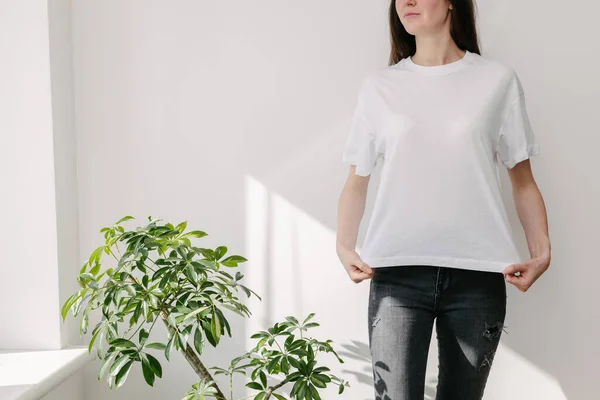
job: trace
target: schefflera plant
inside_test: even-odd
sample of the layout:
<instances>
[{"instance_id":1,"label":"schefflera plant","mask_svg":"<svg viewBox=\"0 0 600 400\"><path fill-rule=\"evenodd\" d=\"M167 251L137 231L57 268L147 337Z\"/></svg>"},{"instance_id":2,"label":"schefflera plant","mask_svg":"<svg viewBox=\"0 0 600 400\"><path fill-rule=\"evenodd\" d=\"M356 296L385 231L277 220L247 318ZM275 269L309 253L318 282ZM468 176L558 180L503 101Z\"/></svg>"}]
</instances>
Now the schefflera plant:
<instances>
[{"instance_id":1,"label":"schefflera plant","mask_svg":"<svg viewBox=\"0 0 600 400\"><path fill-rule=\"evenodd\" d=\"M117 388L124 384L134 364L140 362L144 379L151 386L163 373L161 362L150 352L160 350L169 361L174 350L181 352L200 380L184 396L185 400L213 398L228 400L200 359L207 341L216 348L225 332L231 338L231 329L222 309L227 309L243 317L249 317L251 313L238 297L240 290L249 298L253 295L262 300L255 292L240 283L243 278L242 272L228 273L222 267L233 269L247 260L238 254L225 257L228 247L220 246L215 249L192 246L192 239L208 236L204 231L194 230L186 232L187 222L158 224L161 220L148 217L148 225L127 231L122 223L134 218L126 215L111 226L100 229L104 236L104 244L95 249L83 265L77 278L80 289L66 300L61 311L63 322L69 312L75 317L80 317L80 335L88 333L90 313L99 312L102 317L92 330L87 350L91 353L94 346L101 362L98 379L105 377L110 388ZM342 362L329 343L303 338L293 339L292 330L302 331L319 324L306 322L315 314L311 314L302 326L295 317L287 317L287 321L258 334L261 339L255 348L232 361L228 370L213 367L217 373L230 374L230 399L233 400L232 375L236 372L245 374L245 368L253 367L252 380L247 386L259 390L254 399L268 399L272 395L280 399L286 398L273 392L288 382L295 382L290 397L300 399L320 399L317 389L331 382L340 384L340 394L347 382L326 373L328 367L316 367L315 353L319 351L332 352ZM160 319L167 327L167 341L148 343L151 332ZM266 374L284 373L286 377L278 387L266 387ZM113 267L104 268L102 262L104 254L114 258ZM282 349L277 342L276 338L283 335L289 336ZM278 345L279 350L267 349L264 345ZM239 362L247 359L249 363L237 366Z\"/></svg>"},{"instance_id":2,"label":"schefflera plant","mask_svg":"<svg viewBox=\"0 0 600 400\"><path fill-rule=\"evenodd\" d=\"M287 400L285 396L276 392L289 383L293 383L290 394L291 398L322 400L318 389L325 389L329 383L338 384L338 394L342 393L349 383L329 373L330 369L325 366L318 366L316 357L319 352L332 353L340 363L345 363L332 347L331 340L322 342L310 337L304 337L303 332L310 328L321 326L316 322L308 322L314 317L315 313L310 313L301 324L295 316L287 316L285 322L278 322L272 327L265 331L260 331L250 337L259 341L254 348L241 356L234 359L228 369L216 368L215 374L225 374L231 378L235 372L245 373L246 369L254 368L251 374L252 381L245 385L250 388L259 391L254 396L254 400L270 400L272 395L279 400ZM267 385L267 375L282 378L276 385ZM251 360L244 365L238 366L239 362ZM192 395L195 391L190 391L187 395ZM297 330L299 336L294 335ZM191 400L195 397L187 397Z\"/></svg>"}]
</instances>

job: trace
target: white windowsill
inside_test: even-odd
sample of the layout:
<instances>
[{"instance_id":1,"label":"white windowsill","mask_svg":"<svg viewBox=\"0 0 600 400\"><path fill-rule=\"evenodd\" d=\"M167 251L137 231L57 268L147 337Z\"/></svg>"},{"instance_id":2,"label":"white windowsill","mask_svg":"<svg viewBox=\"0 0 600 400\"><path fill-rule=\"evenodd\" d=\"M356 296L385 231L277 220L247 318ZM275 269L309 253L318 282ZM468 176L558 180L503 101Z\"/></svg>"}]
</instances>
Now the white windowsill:
<instances>
[{"instance_id":1,"label":"white windowsill","mask_svg":"<svg viewBox=\"0 0 600 400\"><path fill-rule=\"evenodd\" d=\"M59 350L24 351L14 350L0 350L0 400L37 400L47 394L95 358L94 353L88 354L87 347L75 347Z\"/></svg>"}]
</instances>

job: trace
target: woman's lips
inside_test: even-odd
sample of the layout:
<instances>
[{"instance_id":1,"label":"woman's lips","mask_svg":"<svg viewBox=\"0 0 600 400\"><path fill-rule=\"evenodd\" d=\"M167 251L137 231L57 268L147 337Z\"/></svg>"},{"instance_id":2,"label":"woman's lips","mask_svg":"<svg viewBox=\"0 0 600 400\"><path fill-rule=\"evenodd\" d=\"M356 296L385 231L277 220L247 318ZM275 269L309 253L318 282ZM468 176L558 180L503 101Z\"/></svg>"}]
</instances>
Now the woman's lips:
<instances>
[{"instance_id":1,"label":"woman's lips","mask_svg":"<svg viewBox=\"0 0 600 400\"><path fill-rule=\"evenodd\" d=\"M419 15L418 13L407 13L406 15L405 13L405 18L415 17Z\"/></svg>"}]
</instances>

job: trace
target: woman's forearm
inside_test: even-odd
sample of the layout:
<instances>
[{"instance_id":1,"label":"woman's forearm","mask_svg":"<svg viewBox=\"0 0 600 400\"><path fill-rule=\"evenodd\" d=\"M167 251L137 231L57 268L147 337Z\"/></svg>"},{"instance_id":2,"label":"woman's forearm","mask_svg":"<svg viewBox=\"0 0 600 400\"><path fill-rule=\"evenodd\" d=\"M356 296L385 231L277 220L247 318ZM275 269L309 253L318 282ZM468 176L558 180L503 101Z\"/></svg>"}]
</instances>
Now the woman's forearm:
<instances>
[{"instance_id":1,"label":"woman's forearm","mask_svg":"<svg viewBox=\"0 0 600 400\"><path fill-rule=\"evenodd\" d=\"M338 201L338 216L337 227L336 248L338 251L342 249L354 251L356 247L358 232L361 220L364 213L366 201L366 185L358 184L348 181L343 188Z\"/></svg>"},{"instance_id":2,"label":"woman's forearm","mask_svg":"<svg viewBox=\"0 0 600 400\"><path fill-rule=\"evenodd\" d=\"M544 200L535 181L523 186L513 192L515 204L519 219L523 227L526 237L531 257L545 256L550 257L551 247L549 237L547 215Z\"/></svg>"}]
</instances>

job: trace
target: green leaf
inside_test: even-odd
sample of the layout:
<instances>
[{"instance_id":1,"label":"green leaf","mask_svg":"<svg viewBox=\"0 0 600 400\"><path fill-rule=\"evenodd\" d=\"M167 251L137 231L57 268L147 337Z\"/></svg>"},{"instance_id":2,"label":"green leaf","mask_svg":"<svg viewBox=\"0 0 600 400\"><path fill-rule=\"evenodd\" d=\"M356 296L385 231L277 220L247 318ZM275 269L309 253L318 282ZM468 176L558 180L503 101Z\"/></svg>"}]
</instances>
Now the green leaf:
<instances>
[{"instance_id":1,"label":"green leaf","mask_svg":"<svg viewBox=\"0 0 600 400\"><path fill-rule=\"evenodd\" d=\"M225 255L227 251L227 247L225 246L220 246L215 249L215 260L217 261Z\"/></svg>"},{"instance_id":2,"label":"green leaf","mask_svg":"<svg viewBox=\"0 0 600 400\"><path fill-rule=\"evenodd\" d=\"M104 359L101 366L98 376L98 380L100 380L117 356L117 353L112 353L109 357Z\"/></svg>"},{"instance_id":3,"label":"green leaf","mask_svg":"<svg viewBox=\"0 0 600 400\"><path fill-rule=\"evenodd\" d=\"M300 384L298 392L298 399L302 400L305 397L308 390L307 385L305 381L300 381L299 380Z\"/></svg>"},{"instance_id":4,"label":"green leaf","mask_svg":"<svg viewBox=\"0 0 600 400\"><path fill-rule=\"evenodd\" d=\"M195 269L192 264L188 264L186 268L187 276L190 281L195 285L197 285L198 279L198 275Z\"/></svg>"},{"instance_id":5,"label":"green leaf","mask_svg":"<svg viewBox=\"0 0 600 400\"><path fill-rule=\"evenodd\" d=\"M288 360L289 362L294 368L299 369L300 369L300 364L298 360L292 357L288 357Z\"/></svg>"},{"instance_id":6,"label":"green leaf","mask_svg":"<svg viewBox=\"0 0 600 400\"><path fill-rule=\"evenodd\" d=\"M159 308L158 307L158 298L154 294L150 293L148 295L148 301L149 301L151 306L155 309Z\"/></svg>"},{"instance_id":7,"label":"green leaf","mask_svg":"<svg viewBox=\"0 0 600 400\"><path fill-rule=\"evenodd\" d=\"M156 271L152 277L152 281L156 280L161 276L171 269L170 267L162 267Z\"/></svg>"},{"instance_id":8,"label":"green leaf","mask_svg":"<svg viewBox=\"0 0 600 400\"><path fill-rule=\"evenodd\" d=\"M321 400L321 398L317 390L313 385L309 384L308 387L311 397L316 400Z\"/></svg>"},{"instance_id":9,"label":"green leaf","mask_svg":"<svg viewBox=\"0 0 600 400\"><path fill-rule=\"evenodd\" d=\"M259 390L263 390L263 386L262 386L257 382L250 382L246 384L246 386L252 389Z\"/></svg>"},{"instance_id":10,"label":"green leaf","mask_svg":"<svg viewBox=\"0 0 600 400\"><path fill-rule=\"evenodd\" d=\"M293 386L291 391L290 394L291 397L297 397L298 391L300 387L301 381L297 381Z\"/></svg>"},{"instance_id":11,"label":"green leaf","mask_svg":"<svg viewBox=\"0 0 600 400\"><path fill-rule=\"evenodd\" d=\"M177 225L175 229L181 233L183 233L185 230L187 226L187 221L184 221Z\"/></svg>"},{"instance_id":12,"label":"green leaf","mask_svg":"<svg viewBox=\"0 0 600 400\"><path fill-rule=\"evenodd\" d=\"M211 332L216 341L217 342L218 342L221 334L221 325L219 317L217 313L215 311L211 320Z\"/></svg>"},{"instance_id":13,"label":"green leaf","mask_svg":"<svg viewBox=\"0 0 600 400\"><path fill-rule=\"evenodd\" d=\"M132 360L131 360L125 364L119 371L116 376L115 380L116 388L118 388L124 384L126 380L132 365L134 361Z\"/></svg>"},{"instance_id":14,"label":"green leaf","mask_svg":"<svg viewBox=\"0 0 600 400\"><path fill-rule=\"evenodd\" d=\"M148 385L153 386L155 379L155 375L152 370L149 363L145 357L142 357L142 369L143 375L145 380Z\"/></svg>"},{"instance_id":15,"label":"green leaf","mask_svg":"<svg viewBox=\"0 0 600 400\"><path fill-rule=\"evenodd\" d=\"M311 379L313 378L325 384L331 382L331 378L329 376L322 374L318 373L314 373L318 370L316 368L313 372L312 376L311 374ZM316 384L317 387L321 387L319 386Z\"/></svg>"},{"instance_id":16,"label":"green leaf","mask_svg":"<svg viewBox=\"0 0 600 400\"><path fill-rule=\"evenodd\" d=\"M197 327L194 334L194 341L193 343L198 355L202 355L203 350L202 333L200 327Z\"/></svg>"},{"instance_id":17,"label":"green leaf","mask_svg":"<svg viewBox=\"0 0 600 400\"><path fill-rule=\"evenodd\" d=\"M208 235L205 232L197 230L187 232L185 236L192 236L197 238L201 238Z\"/></svg>"},{"instance_id":18,"label":"green leaf","mask_svg":"<svg viewBox=\"0 0 600 400\"><path fill-rule=\"evenodd\" d=\"M211 307L212 307L212 305L208 305L210 306L201 307L189 313L184 317L183 321L185 321L208 309Z\"/></svg>"},{"instance_id":19,"label":"green leaf","mask_svg":"<svg viewBox=\"0 0 600 400\"><path fill-rule=\"evenodd\" d=\"M189 313L193 311L191 308L183 306L176 306L171 309L171 313L176 313L185 314ZM184 302L184 297L186 296L185 294L179 298L179 301Z\"/></svg>"},{"instance_id":20,"label":"green leaf","mask_svg":"<svg viewBox=\"0 0 600 400\"><path fill-rule=\"evenodd\" d=\"M79 277L84 280L92 281L94 280L94 276L88 272L84 272L83 274L79 274Z\"/></svg>"},{"instance_id":21,"label":"green leaf","mask_svg":"<svg viewBox=\"0 0 600 400\"><path fill-rule=\"evenodd\" d=\"M81 268L79 273L82 274L86 272L88 264L88 261L86 261Z\"/></svg>"},{"instance_id":22,"label":"green leaf","mask_svg":"<svg viewBox=\"0 0 600 400\"><path fill-rule=\"evenodd\" d=\"M118 333L117 329L118 327L115 321L110 323L109 322L107 326L108 332L108 336L109 340L113 340L118 337Z\"/></svg>"},{"instance_id":23,"label":"green leaf","mask_svg":"<svg viewBox=\"0 0 600 400\"><path fill-rule=\"evenodd\" d=\"M262 300L262 298L253 291L249 289L243 285L237 285L244 291L248 298L250 298L251 294L253 294L260 300Z\"/></svg>"},{"instance_id":24,"label":"green leaf","mask_svg":"<svg viewBox=\"0 0 600 400\"><path fill-rule=\"evenodd\" d=\"M165 350L166 346L165 344L157 342L154 342L144 346L147 348L161 350Z\"/></svg>"},{"instance_id":25,"label":"green leaf","mask_svg":"<svg viewBox=\"0 0 600 400\"><path fill-rule=\"evenodd\" d=\"M272 373L277 365L279 360L279 357L281 356L276 356L278 357L274 357L267 365L266 368L269 373Z\"/></svg>"},{"instance_id":26,"label":"green leaf","mask_svg":"<svg viewBox=\"0 0 600 400\"><path fill-rule=\"evenodd\" d=\"M311 376L310 380L316 387L321 388L326 388L326 384L323 382L317 379L313 376Z\"/></svg>"},{"instance_id":27,"label":"green leaf","mask_svg":"<svg viewBox=\"0 0 600 400\"><path fill-rule=\"evenodd\" d=\"M123 287L128 294L133 297L134 296L136 295L136 291L132 284L123 286ZM123 281L126 279L126 275L128 274L125 274L125 277L120 279Z\"/></svg>"},{"instance_id":28,"label":"green leaf","mask_svg":"<svg viewBox=\"0 0 600 400\"><path fill-rule=\"evenodd\" d=\"M313 361L315 356L314 353L312 346L313 345L309 345L308 348L308 354L307 358L310 365ZM312 370L312 367L309 366L308 370L309 374Z\"/></svg>"},{"instance_id":29,"label":"green leaf","mask_svg":"<svg viewBox=\"0 0 600 400\"><path fill-rule=\"evenodd\" d=\"M168 342L165 349L165 357L169 362L170 360L170 354L175 344L175 336L174 334Z\"/></svg>"},{"instance_id":30,"label":"green leaf","mask_svg":"<svg viewBox=\"0 0 600 400\"><path fill-rule=\"evenodd\" d=\"M149 336L149 333L143 328L142 327L139 333L139 344L143 346Z\"/></svg>"},{"instance_id":31,"label":"green leaf","mask_svg":"<svg viewBox=\"0 0 600 400\"><path fill-rule=\"evenodd\" d=\"M215 263L215 262L208 260L198 260L191 263L194 265L198 264L202 267L200 268L210 269L216 271L218 270L217 266Z\"/></svg>"},{"instance_id":32,"label":"green leaf","mask_svg":"<svg viewBox=\"0 0 600 400\"><path fill-rule=\"evenodd\" d=\"M160 378L162 378L162 368L160 363L156 358L149 354L146 354L147 360L148 358L149 365L152 370L153 373Z\"/></svg>"},{"instance_id":33,"label":"green leaf","mask_svg":"<svg viewBox=\"0 0 600 400\"><path fill-rule=\"evenodd\" d=\"M270 335L266 332L262 331L257 333L256 333L251 336L252 339L267 337Z\"/></svg>"},{"instance_id":34,"label":"green leaf","mask_svg":"<svg viewBox=\"0 0 600 400\"><path fill-rule=\"evenodd\" d=\"M274 396L279 400L288 400L285 397L276 393L272 393L273 397Z\"/></svg>"},{"instance_id":35,"label":"green leaf","mask_svg":"<svg viewBox=\"0 0 600 400\"><path fill-rule=\"evenodd\" d=\"M91 265L97 263L99 263L101 256L102 253L105 247L104 245L95 249L91 255L88 261L90 266Z\"/></svg>"},{"instance_id":36,"label":"green leaf","mask_svg":"<svg viewBox=\"0 0 600 400\"><path fill-rule=\"evenodd\" d=\"M91 275L96 276L98 273L100 269L101 265L99 264L95 264L93 268L90 270L90 274L93 274Z\"/></svg>"},{"instance_id":37,"label":"green leaf","mask_svg":"<svg viewBox=\"0 0 600 400\"><path fill-rule=\"evenodd\" d=\"M125 216L115 223L115 225L119 225L122 222L132 219L134 219L134 217L130 216Z\"/></svg>"},{"instance_id":38,"label":"green leaf","mask_svg":"<svg viewBox=\"0 0 600 400\"><path fill-rule=\"evenodd\" d=\"M267 381L266 374L262 371L260 371L259 375L263 388L266 388L267 386Z\"/></svg>"},{"instance_id":39,"label":"green leaf","mask_svg":"<svg viewBox=\"0 0 600 400\"><path fill-rule=\"evenodd\" d=\"M123 347L127 348L136 347L135 343L134 343L129 340L121 338L116 338L109 342L110 345L119 348L119 347Z\"/></svg>"},{"instance_id":40,"label":"green leaf","mask_svg":"<svg viewBox=\"0 0 600 400\"><path fill-rule=\"evenodd\" d=\"M177 347L183 352L185 352L187 347L187 344L184 337L182 336L184 335L179 332L177 332L175 333L177 340Z\"/></svg>"},{"instance_id":41,"label":"green leaf","mask_svg":"<svg viewBox=\"0 0 600 400\"><path fill-rule=\"evenodd\" d=\"M81 294L78 292L69 297L65 302L61 310L61 314L63 321L64 322L69 311L75 302L80 298Z\"/></svg>"},{"instance_id":42,"label":"green leaf","mask_svg":"<svg viewBox=\"0 0 600 400\"><path fill-rule=\"evenodd\" d=\"M218 346L217 345L217 341L215 340L211 331L211 324L205 320L202 320L201 322L204 334L209 343L214 347Z\"/></svg>"},{"instance_id":43,"label":"green leaf","mask_svg":"<svg viewBox=\"0 0 600 400\"><path fill-rule=\"evenodd\" d=\"M223 265L229 267L237 267L238 263L242 263L248 261L247 259L241 256L237 255L233 255L228 257L221 261L219 262Z\"/></svg>"},{"instance_id":44,"label":"green leaf","mask_svg":"<svg viewBox=\"0 0 600 400\"><path fill-rule=\"evenodd\" d=\"M309 314L305 320L303 321L303 325L304 324L312 318L314 317L315 313L310 313L312 314Z\"/></svg>"},{"instance_id":45,"label":"green leaf","mask_svg":"<svg viewBox=\"0 0 600 400\"><path fill-rule=\"evenodd\" d=\"M98 336L102 331L103 330L99 329L92 335L92 337L89 344L88 345L88 353L92 354L91 353L91 349L93 348L93 345L96 340Z\"/></svg>"},{"instance_id":46,"label":"green leaf","mask_svg":"<svg viewBox=\"0 0 600 400\"><path fill-rule=\"evenodd\" d=\"M121 356L117 358L110 368L109 372L109 376L115 376L125 364L129 361L130 357L127 355L121 355Z\"/></svg>"},{"instance_id":47,"label":"green leaf","mask_svg":"<svg viewBox=\"0 0 600 400\"><path fill-rule=\"evenodd\" d=\"M289 368L290 366L287 357L283 357L281 361L281 366L280 364L281 370L281 371L285 373L287 375L289 372Z\"/></svg>"},{"instance_id":48,"label":"green leaf","mask_svg":"<svg viewBox=\"0 0 600 400\"><path fill-rule=\"evenodd\" d=\"M297 371L287 376L288 381L292 382L296 381L303 376L300 372Z\"/></svg>"}]
</instances>

